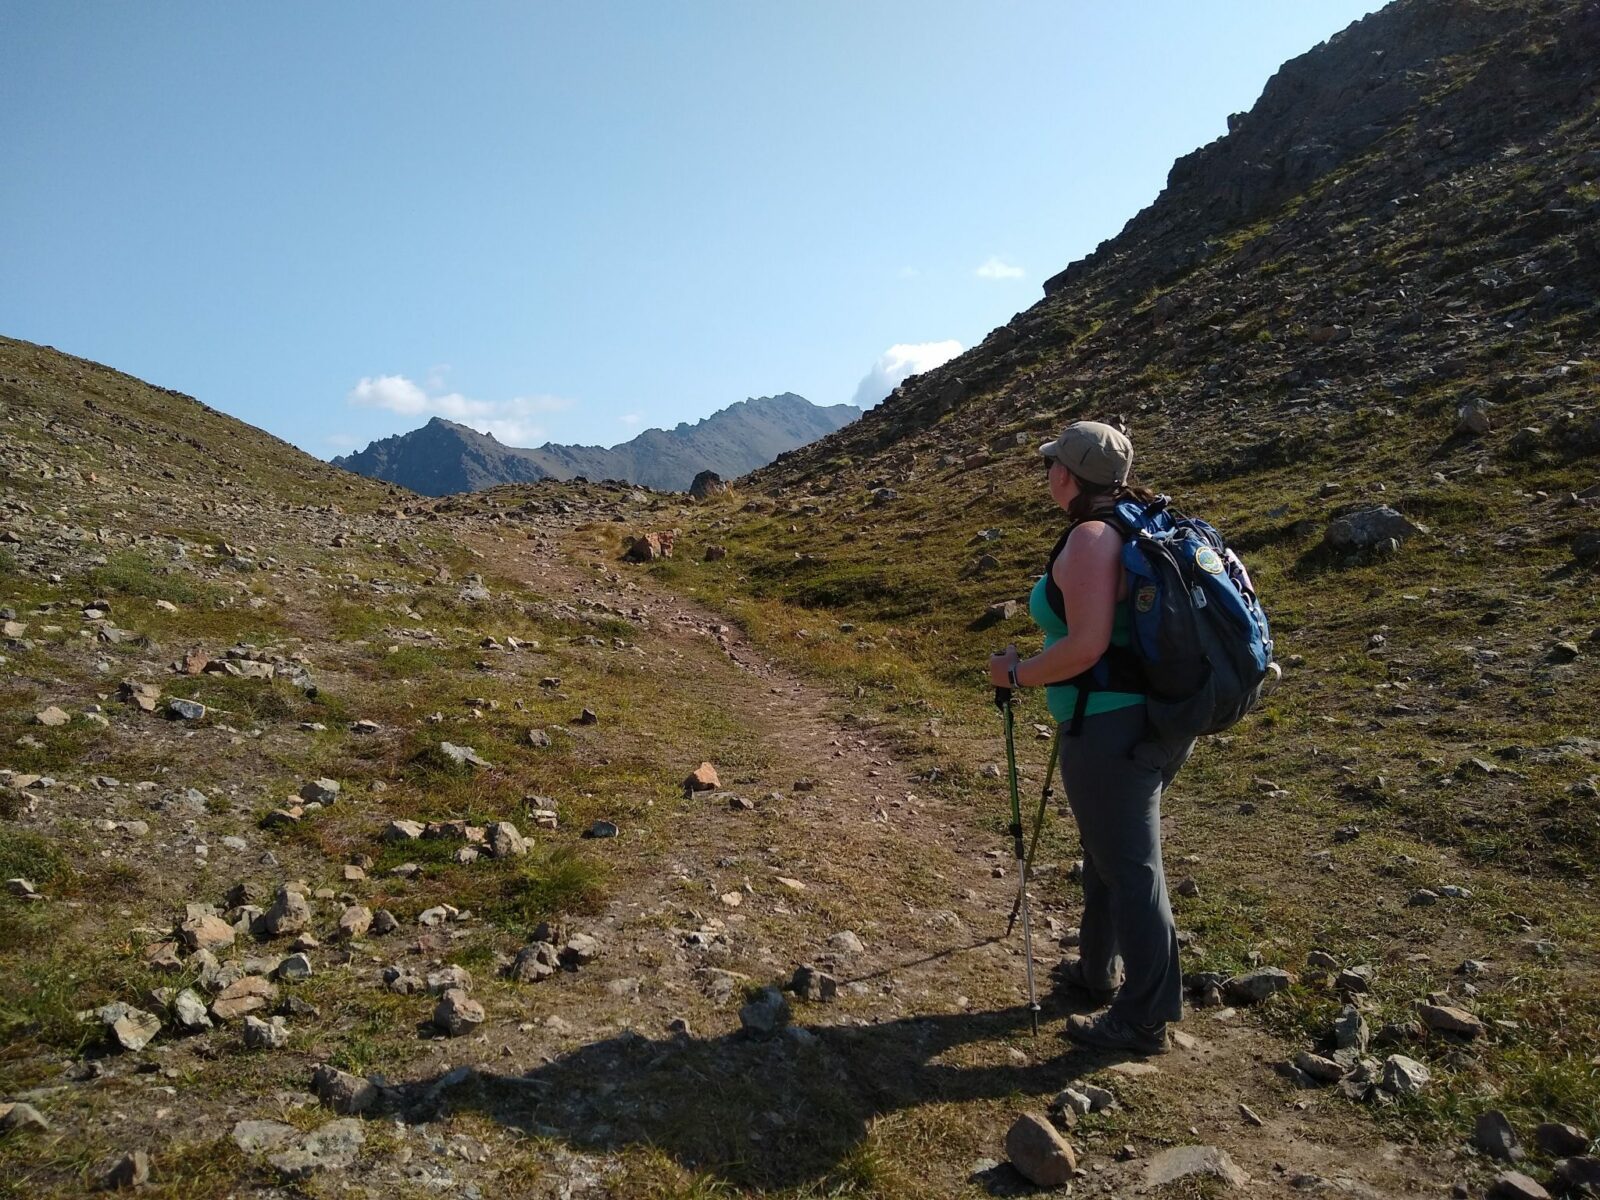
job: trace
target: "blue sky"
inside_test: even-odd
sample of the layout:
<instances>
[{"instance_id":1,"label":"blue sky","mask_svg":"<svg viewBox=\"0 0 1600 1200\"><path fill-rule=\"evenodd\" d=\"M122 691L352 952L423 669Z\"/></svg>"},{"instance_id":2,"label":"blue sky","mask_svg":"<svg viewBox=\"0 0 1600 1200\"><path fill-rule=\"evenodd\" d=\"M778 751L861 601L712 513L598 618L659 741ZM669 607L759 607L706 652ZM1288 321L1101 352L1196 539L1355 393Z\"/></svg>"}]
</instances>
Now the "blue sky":
<instances>
[{"instance_id":1,"label":"blue sky","mask_svg":"<svg viewBox=\"0 0 1600 1200\"><path fill-rule=\"evenodd\" d=\"M368 2L245 4L9 0L0 12L0 333L55 346L190 394L325 457L446 414L518 443L616 443L646 426L692 421L744 397L793 390L820 404L875 399L908 368L931 365L1036 302L1042 281L1116 232L1160 191L1172 159L1224 133L1228 113L1249 108L1276 67L1380 6L1364 0L1151 0L1135 3L838 0L754 5L721 0L589 4Z\"/></svg>"}]
</instances>

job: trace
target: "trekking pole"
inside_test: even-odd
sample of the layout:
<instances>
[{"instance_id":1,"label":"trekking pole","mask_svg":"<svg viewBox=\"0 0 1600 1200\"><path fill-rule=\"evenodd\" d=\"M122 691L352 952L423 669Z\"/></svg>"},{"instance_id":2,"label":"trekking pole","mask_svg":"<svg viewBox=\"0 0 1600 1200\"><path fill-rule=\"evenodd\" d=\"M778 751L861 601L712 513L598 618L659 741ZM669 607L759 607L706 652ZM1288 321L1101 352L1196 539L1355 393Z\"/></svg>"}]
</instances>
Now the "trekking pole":
<instances>
[{"instance_id":1,"label":"trekking pole","mask_svg":"<svg viewBox=\"0 0 1600 1200\"><path fill-rule=\"evenodd\" d=\"M1024 874L1031 872L1040 840L1049 802L1053 792L1053 780L1058 758L1060 742L1060 729L1058 725L1053 736L1036 818L1024 862ZM1006 936L1010 936L1021 907L1021 894L1014 903L1007 925Z\"/></svg>"},{"instance_id":2,"label":"trekking pole","mask_svg":"<svg viewBox=\"0 0 1600 1200\"><path fill-rule=\"evenodd\" d=\"M1025 849L1018 786L1011 689L998 686L995 691L995 702L1003 717L1007 753L1012 820L1008 831L1013 839L1014 856L1019 868L1019 889L1017 902L1022 918L1028 999L1033 1033L1037 1037L1038 1027L1039 1005L1036 998L1032 951L1031 922L1027 899L1027 869L1028 855Z\"/></svg>"}]
</instances>

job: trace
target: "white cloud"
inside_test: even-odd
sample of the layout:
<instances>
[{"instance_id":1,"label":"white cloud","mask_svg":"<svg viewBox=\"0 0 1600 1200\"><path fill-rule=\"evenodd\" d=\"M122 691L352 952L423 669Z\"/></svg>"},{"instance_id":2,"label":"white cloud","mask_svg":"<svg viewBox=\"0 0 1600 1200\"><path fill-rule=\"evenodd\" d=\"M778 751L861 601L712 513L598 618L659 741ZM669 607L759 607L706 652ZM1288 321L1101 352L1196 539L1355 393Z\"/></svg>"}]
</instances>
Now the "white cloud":
<instances>
[{"instance_id":1,"label":"white cloud","mask_svg":"<svg viewBox=\"0 0 1600 1200\"><path fill-rule=\"evenodd\" d=\"M441 417L493 435L502 442L514 446L530 446L544 439L545 431L535 418L570 407L571 401L561 397L546 395L518 396L503 400L481 400L442 390L444 374L448 368L437 367L430 370L426 387L399 375L364 377L348 392L347 400L351 405L381 409L408 417Z\"/></svg>"},{"instance_id":2,"label":"white cloud","mask_svg":"<svg viewBox=\"0 0 1600 1200\"><path fill-rule=\"evenodd\" d=\"M996 256L990 256L986 261L976 268L975 273L979 278L994 280L1019 279L1025 277L1025 272L1022 267L1009 264Z\"/></svg>"},{"instance_id":3,"label":"white cloud","mask_svg":"<svg viewBox=\"0 0 1600 1200\"><path fill-rule=\"evenodd\" d=\"M903 280L914 280L920 278L922 273L919 268L912 266L902 266L897 273L897 277Z\"/></svg>"},{"instance_id":4,"label":"white cloud","mask_svg":"<svg viewBox=\"0 0 1600 1200\"><path fill-rule=\"evenodd\" d=\"M617 418L619 422L629 427L636 427L642 423L643 419L642 415L636 412L630 412L621 415Z\"/></svg>"},{"instance_id":5,"label":"white cloud","mask_svg":"<svg viewBox=\"0 0 1600 1200\"><path fill-rule=\"evenodd\" d=\"M325 436L324 441L328 447L338 450L348 450L358 448L361 442L353 435L346 433L335 433Z\"/></svg>"},{"instance_id":6,"label":"white cloud","mask_svg":"<svg viewBox=\"0 0 1600 1200\"><path fill-rule=\"evenodd\" d=\"M961 353L963 348L957 340L947 340L938 342L893 345L880 357L859 384L852 401L857 407L870 408L886 398L901 381L913 374L919 374L941 365Z\"/></svg>"},{"instance_id":7,"label":"white cloud","mask_svg":"<svg viewBox=\"0 0 1600 1200\"><path fill-rule=\"evenodd\" d=\"M391 375L375 377L363 377L351 391L347 398L350 403L360 406L380 408L406 415L415 415L424 412L427 406L427 397L423 389L402 376Z\"/></svg>"}]
</instances>

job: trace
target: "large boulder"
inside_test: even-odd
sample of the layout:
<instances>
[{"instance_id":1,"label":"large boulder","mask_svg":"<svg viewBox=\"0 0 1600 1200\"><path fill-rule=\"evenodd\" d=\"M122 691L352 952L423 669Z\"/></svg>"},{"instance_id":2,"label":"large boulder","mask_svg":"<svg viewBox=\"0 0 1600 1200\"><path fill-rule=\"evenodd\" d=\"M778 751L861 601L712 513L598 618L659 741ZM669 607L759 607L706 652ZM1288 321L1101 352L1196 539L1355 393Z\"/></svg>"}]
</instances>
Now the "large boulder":
<instances>
[{"instance_id":1,"label":"large boulder","mask_svg":"<svg viewBox=\"0 0 1600 1200\"><path fill-rule=\"evenodd\" d=\"M1324 534L1324 544L1335 551L1368 550L1391 541L1402 542L1411 537L1429 532L1426 527L1415 524L1386 504L1350 513L1331 522Z\"/></svg>"},{"instance_id":2,"label":"large boulder","mask_svg":"<svg viewBox=\"0 0 1600 1200\"><path fill-rule=\"evenodd\" d=\"M689 490L689 494L693 499L702 500L726 491L729 487L716 472L709 470L704 470L695 475Z\"/></svg>"}]
</instances>

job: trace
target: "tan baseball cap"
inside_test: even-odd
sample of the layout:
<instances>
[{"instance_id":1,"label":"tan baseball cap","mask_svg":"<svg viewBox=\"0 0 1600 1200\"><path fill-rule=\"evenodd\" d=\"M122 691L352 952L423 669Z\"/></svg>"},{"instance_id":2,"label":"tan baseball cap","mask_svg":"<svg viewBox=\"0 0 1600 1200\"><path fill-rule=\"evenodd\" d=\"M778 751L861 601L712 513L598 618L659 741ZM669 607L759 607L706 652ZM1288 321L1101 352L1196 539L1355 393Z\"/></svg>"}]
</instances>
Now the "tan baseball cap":
<instances>
[{"instance_id":1,"label":"tan baseball cap","mask_svg":"<svg viewBox=\"0 0 1600 1200\"><path fill-rule=\"evenodd\" d=\"M1068 425L1059 438L1040 447L1040 453L1046 457L1060 463L1075 475L1089 483L1104 486L1113 486L1125 483L1131 474L1133 462L1133 449L1128 437L1111 425L1090 421L1079 421Z\"/></svg>"}]
</instances>

